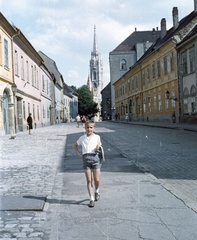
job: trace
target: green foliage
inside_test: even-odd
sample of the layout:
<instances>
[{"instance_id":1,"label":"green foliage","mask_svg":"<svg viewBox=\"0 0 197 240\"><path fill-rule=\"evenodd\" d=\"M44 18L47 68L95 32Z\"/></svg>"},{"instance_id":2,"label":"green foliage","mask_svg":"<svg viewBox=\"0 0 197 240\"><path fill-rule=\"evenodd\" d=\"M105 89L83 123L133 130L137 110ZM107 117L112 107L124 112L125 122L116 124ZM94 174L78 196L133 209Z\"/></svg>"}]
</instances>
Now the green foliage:
<instances>
[{"instance_id":1,"label":"green foliage","mask_svg":"<svg viewBox=\"0 0 197 240\"><path fill-rule=\"evenodd\" d=\"M69 87L72 88L74 91L75 92L77 93L77 88L76 87L72 85L72 86Z\"/></svg>"},{"instance_id":2,"label":"green foliage","mask_svg":"<svg viewBox=\"0 0 197 240\"><path fill-rule=\"evenodd\" d=\"M83 86L77 89L76 87L72 86L70 87L78 93L78 109L79 109L78 113L81 115L89 116L90 118L94 116L98 113L99 109L98 110L98 105L97 103L93 101L93 97L91 92L88 87L89 86L84 85Z\"/></svg>"}]
</instances>

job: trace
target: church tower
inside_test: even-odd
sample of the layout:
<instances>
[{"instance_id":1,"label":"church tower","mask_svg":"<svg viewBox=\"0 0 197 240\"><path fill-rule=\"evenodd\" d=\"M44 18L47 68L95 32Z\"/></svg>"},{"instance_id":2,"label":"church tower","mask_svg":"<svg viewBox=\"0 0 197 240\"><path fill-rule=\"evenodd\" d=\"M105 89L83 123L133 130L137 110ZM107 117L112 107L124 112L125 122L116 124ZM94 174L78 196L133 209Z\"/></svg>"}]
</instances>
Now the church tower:
<instances>
[{"instance_id":1,"label":"church tower","mask_svg":"<svg viewBox=\"0 0 197 240\"><path fill-rule=\"evenodd\" d=\"M94 30L93 47L93 51L91 52L90 69L90 74L88 78L88 84L89 88L93 95L93 101L97 103L98 103L99 113L98 111L96 118L95 116L95 121L99 121L100 120L101 110L101 105L102 97L101 92L103 88L103 67L101 57L97 47L96 32L96 28L94 25Z\"/></svg>"}]
</instances>

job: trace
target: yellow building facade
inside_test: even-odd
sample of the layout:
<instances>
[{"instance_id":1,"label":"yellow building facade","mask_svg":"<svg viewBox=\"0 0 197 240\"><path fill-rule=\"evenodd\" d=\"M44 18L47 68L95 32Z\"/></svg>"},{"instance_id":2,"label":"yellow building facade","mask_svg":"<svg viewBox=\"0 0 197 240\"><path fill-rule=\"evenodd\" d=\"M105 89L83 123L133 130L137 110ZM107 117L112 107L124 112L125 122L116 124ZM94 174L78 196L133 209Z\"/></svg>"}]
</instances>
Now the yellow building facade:
<instances>
[{"instance_id":1,"label":"yellow building facade","mask_svg":"<svg viewBox=\"0 0 197 240\"><path fill-rule=\"evenodd\" d=\"M116 110L120 115L121 120L125 118L127 112L132 120L145 121L164 121L168 122L177 120L179 117L178 85L177 72L177 62L176 45L173 39L172 39L154 51L154 49L140 60L122 77L114 84L116 104Z\"/></svg>"},{"instance_id":2,"label":"yellow building facade","mask_svg":"<svg viewBox=\"0 0 197 240\"><path fill-rule=\"evenodd\" d=\"M128 115L130 120L138 121L173 122L173 123L182 121L183 117L183 104L186 109L186 100L183 101L183 93L181 96L181 87L183 83L183 71L186 64L186 57L181 60L180 58L180 54L177 54L177 46L189 36L192 35L197 23L197 5L196 3L193 11L185 17L179 21L178 12L178 8L174 6L172 13L173 25L167 32L166 27L166 20L161 18L161 36L157 40L129 70L113 84L115 93L115 103L116 113L120 115L120 119L124 120L126 115ZM187 57L191 66L191 60L194 66L196 57L193 49ZM189 107L195 109L195 101L193 100L192 104L190 103ZM192 93L192 99L194 99L195 90ZM193 69L193 76L196 72L195 67Z\"/></svg>"},{"instance_id":3,"label":"yellow building facade","mask_svg":"<svg viewBox=\"0 0 197 240\"><path fill-rule=\"evenodd\" d=\"M14 124L15 119L14 118L15 113L14 115L15 110L14 106L13 87L14 86L13 79L13 60L12 56L13 46L12 39L15 33L15 32L14 28L10 25L3 15L0 12L0 135L8 134L10 133L11 134L15 133Z\"/></svg>"}]
</instances>

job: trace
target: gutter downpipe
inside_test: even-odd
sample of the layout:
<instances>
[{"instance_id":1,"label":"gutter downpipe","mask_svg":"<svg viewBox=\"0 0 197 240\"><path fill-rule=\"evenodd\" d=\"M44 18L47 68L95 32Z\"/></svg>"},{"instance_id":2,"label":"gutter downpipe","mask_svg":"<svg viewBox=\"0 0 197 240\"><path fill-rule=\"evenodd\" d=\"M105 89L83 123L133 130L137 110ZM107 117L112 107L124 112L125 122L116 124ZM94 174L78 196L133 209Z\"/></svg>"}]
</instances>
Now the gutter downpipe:
<instances>
[{"instance_id":1,"label":"gutter downpipe","mask_svg":"<svg viewBox=\"0 0 197 240\"><path fill-rule=\"evenodd\" d=\"M13 47L14 38L19 35L20 35L21 31L17 28L15 28L16 32L12 37L11 40L12 40L11 44L12 60L12 75L13 83L12 88L13 86L12 92L13 92L13 96L14 112L14 127L12 135L15 135L10 137L13 138L16 134L16 98L17 86L15 82L14 75L15 77L14 61L14 45ZM14 92L13 90L14 89L15 89Z\"/></svg>"}]
</instances>

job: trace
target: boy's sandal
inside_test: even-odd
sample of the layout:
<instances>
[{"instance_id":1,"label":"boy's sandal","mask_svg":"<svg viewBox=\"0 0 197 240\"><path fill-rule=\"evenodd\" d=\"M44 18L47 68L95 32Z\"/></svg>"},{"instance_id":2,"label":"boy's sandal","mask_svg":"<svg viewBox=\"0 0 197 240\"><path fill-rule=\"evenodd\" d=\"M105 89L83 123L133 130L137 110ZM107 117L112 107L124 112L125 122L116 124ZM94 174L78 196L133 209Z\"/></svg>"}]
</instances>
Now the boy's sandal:
<instances>
[{"instance_id":1,"label":"boy's sandal","mask_svg":"<svg viewBox=\"0 0 197 240\"><path fill-rule=\"evenodd\" d=\"M95 193L95 201L98 201L100 198L100 194L99 193Z\"/></svg>"},{"instance_id":2,"label":"boy's sandal","mask_svg":"<svg viewBox=\"0 0 197 240\"><path fill-rule=\"evenodd\" d=\"M92 199L88 205L90 207L94 207L94 201Z\"/></svg>"}]
</instances>

